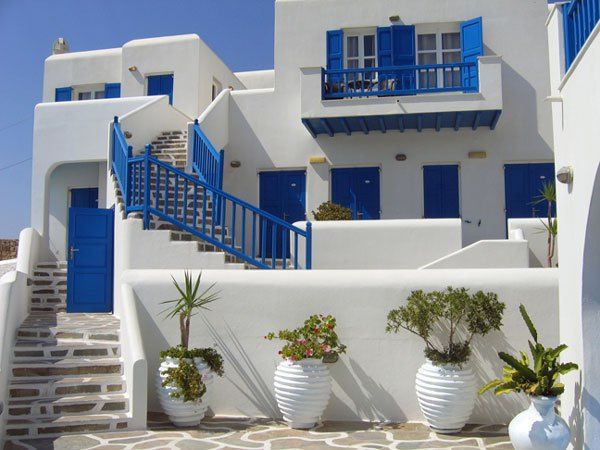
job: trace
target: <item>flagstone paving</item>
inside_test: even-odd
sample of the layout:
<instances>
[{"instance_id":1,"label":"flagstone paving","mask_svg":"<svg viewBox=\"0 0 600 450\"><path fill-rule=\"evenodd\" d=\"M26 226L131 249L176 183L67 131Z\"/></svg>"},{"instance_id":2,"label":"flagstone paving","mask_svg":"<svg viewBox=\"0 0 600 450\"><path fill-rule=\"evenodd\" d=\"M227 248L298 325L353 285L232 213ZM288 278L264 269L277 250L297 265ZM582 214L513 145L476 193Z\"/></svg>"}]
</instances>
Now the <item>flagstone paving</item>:
<instances>
[{"instance_id":1,"label":"flagstone paving","mask_svg":"<svg viewBox=\"0 0 600 450\"><path fill-rule=\"evenodd\" d=\"M383 424L348 422L324 422L313 429L305 431L289 429L284 423L261 419L216 418L206 420L197 428L175 429L163 414L150 414L147 431L134 431L73 435L50 439L28 440L24 439L7 442L5 450L44 449L69 450L93 449L98 450L153 449L201 450L232 449L295 449L310 450L340 448L365 449L387 449L410 450L423 449L466 450L470 449L485 450L512 450L505 426L468 426L458 435L437 435L421 423Z\"/></svg>"}]
</instances>

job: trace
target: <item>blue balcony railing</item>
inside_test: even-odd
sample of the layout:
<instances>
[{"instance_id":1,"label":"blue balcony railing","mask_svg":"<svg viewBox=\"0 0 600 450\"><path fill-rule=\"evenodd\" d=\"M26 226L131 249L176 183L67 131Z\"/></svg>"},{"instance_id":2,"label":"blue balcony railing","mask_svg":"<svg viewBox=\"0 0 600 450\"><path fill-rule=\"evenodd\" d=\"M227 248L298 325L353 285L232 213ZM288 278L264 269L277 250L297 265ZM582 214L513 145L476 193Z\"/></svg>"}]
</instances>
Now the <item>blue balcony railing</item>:
<instances>
[{"instance_id":1,"label":"blue balcony railing","mask_svg":"<svg viewBox=\"0 0 600 450\"><path fill-rule=\"evenodd\" d=\"M564 33L565 39L565 47L566 69L568 70L586 42L595 27L600 20L600 0L573 0L563 6Z\"/></svg>"},{"instance_id":2,"label":"blue balcony railing","mask_svg":"<svg viewBox=\"0 0 600 450\"><path fill-rule=\"evenodd\" d=\"M463 62L459 63L386 67L330 70L322 69L322 99L333 99L376 96L396 96L446 92L477 92L479 88L479 78L477 62Z\"/></svg>"}]
</instances>

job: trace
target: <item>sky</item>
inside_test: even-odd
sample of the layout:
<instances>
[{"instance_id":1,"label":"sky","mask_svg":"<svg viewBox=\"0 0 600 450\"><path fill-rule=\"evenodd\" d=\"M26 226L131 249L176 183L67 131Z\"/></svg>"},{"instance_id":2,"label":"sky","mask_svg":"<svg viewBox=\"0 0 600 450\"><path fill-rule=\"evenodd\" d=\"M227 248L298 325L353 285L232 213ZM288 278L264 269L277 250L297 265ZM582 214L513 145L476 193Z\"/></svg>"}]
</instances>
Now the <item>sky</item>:
<instances>
[{"instance_id":1,"label":"sky","mask_svg":"<svg viewBox=\"0 0 600 450\"><path fill-rule=\"evenodd\" d=\"M268 69L273 67L274 0L0 0L0 238L17 238L20 230L30 226L31 165L34 106L41 101L42 92L44 59L50 55L53 41L59 37L65 37L72 51L80 51L119 47L131 39L193 33L198 34L233 71Z\"/></svg>"}]
</instances>

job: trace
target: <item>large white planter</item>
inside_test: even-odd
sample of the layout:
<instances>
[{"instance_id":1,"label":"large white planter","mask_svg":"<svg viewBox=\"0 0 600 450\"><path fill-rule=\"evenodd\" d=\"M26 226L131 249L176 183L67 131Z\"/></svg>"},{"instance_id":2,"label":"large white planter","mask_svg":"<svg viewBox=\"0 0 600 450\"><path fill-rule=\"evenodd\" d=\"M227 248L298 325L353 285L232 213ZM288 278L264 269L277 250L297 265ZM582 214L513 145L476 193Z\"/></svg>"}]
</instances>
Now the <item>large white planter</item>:
<instances>
[{"instance_id":1,"label":"large white planter","mask_svg":"<svg viewBox=\"0 0 600 450\"><path fill-rule=\"evenodd\" d=\"M459 432L469 419L473 410L477 393L477 384L475 375L471 368L465 365L462 369L451 365L437 366L428 360L420 368L416 376L416 391L418 400L422 413L431 429L437 432L450 434Z\"/></svg>"},{"instance_id":2,"label":"large white planter","mask_svg":"<svg viewBox=\"0 0 600 450\"><path fill-rule=\"evenodd\" d=\"M188 427L197 426L204 417L209 404L214 374L202 358L194 358L194 363L202 376L202 380L205 384L207 389L201 400L192 402L185 402L181 399L171 397L170 393L177 390L175 387L169 386L162 387L162 383L166 377L165 371L169 368L179 366L179 358L166 357L162 362L159 368L156 378L156 386L158 393L160 403L163 410L168 416L170 421L176 426L181 427ZM191 360L186 361L191 362Z\"/></svg>"},{"instance_id":3,"label":"large white planter","mask_svg":"<svg viewBox=\"0 0 600 450\"><path fill-rule=\"evenodd\" d=\"M531 397L531 404L529 408L516 416L509 425L509 434L511 442L516 450L562 450L566 449L570 441L570 431L567 424L562 418L555 414L554 405L557 400L557 397Z\"/></svg>"},{"instance_id":4,"label":"large white planter","mask_svg":"<svg viewBox=\"0 0 600 450\"><path fill-rule=\"evenodd\" d=\"M313 427L323 413L328 404L331 393L331 384L329 370L326 364L317 359L306 359L296 362L285 360L280 363L275 372L274 383L276 400L284 419L291 428L305 429Z\"/></svg>"}]
</instances>

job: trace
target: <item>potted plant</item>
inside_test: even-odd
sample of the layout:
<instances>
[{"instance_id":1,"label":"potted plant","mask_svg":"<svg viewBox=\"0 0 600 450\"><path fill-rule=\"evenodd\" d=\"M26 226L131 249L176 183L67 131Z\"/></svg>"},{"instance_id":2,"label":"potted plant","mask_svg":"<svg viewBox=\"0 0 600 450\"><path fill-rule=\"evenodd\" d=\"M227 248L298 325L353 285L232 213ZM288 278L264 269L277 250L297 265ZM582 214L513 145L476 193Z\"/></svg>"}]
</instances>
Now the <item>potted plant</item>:
<instances>
[{"instance_id":1,"label":"potted plant","mask_svg":"<svg viewBox=\"0 0 600 450\"><path fill-rule=\"evenodd\" d=\"M533 339L528 342L531 355L531 360L525 352L520 352L520 359L503 352L498 352L499 357L506 363L503 369L503 378L493 380L480 389L480 394L493 389L496 395L522 392L528 395L531 401L530 407L516 416L509 424L509 435L512 443L516 450L565 450L570 442L570 431L565 421L556 414L554 408L559 396L564 392L564 385L558 381L558 377L578 369L578 365L574 363L559 363L559 356L567 347L564 343L555 348L547 348L538 341L538 334L524 306L520 304L520 313Z\"/></svg>"},{"instance_id":2,"label":"potted plant","mask_svg":"<svg viewBox=\"0 0 600 450\"><path fill-rule=\"evenodd\" d=\"M324 362L335 362L340 354L345 352L346 347L340 343L335 331L336 319L330 315L311 315L302 326L292 330L285 329L276 333L272 332L264 337L269 340L278 339L286 342L279 352L283 359L279 364L275 372L274 383L276 400L284 419L291 428L303 429L312 428L319 419L327 405L331 394L331 384L328 367Z\"/></svg>"},{"instance_id":3,"label":"potted plant","mask_svg":"<svg viewBox=\"0 0 600 450\"><path fill-rule=\"evenodd\" d=\"M179 319L180 335L180 345L168 349L160 353L161 361L157 375L156 382L160 404L172 423L176 426L188 427L198 425L205 415L209 402L210 388L215 374L223 376L223 359L213 348L189 348L189 342L191 319L199 310L208 310L207 305L219 298L217 292L212 292L214 284L200 292L201 280L201 272L194 281L190 272L185 271L183 288L173 277L173 283L179 295L176 299L162 302L171 306L165 310L168 318L175 318Z\"/></svg>"},{"instance_id":4,"label":"potted plant","mask_svg":"<svg viewBox=\"0 0 600 450\"><path fill-rule=\"evenodd\" d=\"M496 294L479 291L472 295L464 288L456 289L449 287L444 291L425 292L421 290L413 291L407 300L407 305L390 311L387 317L386 331L396 333L402 328L422 338L425 343L426 362L420 367L416 376L416 393L421 410L430 428L437 432L449 434L459 432L464 426L472 413L477 393L476 378L474 372L468 365L471 343L475 335L484 335L501 327L505 304L499 301ZM446 337L436 339L435 332L447 329Z\"/></svg>"},{"instance_id":5,"label":"potted plant","mask_svg":"<svg viewBox=\"0 0 600 450\"><path fill-rule=\"evenodd\" d=\"M540 220L544 228L540 231L547 233L547 263L548 267L553 267L553 260L555 252L558 229L557 219L553 215L554 206L556 203L556 188L553 182L543 183L540 192L533 203L534 205L541 204L546 204L546 209L547 221Z\"/></svg>"}]
</instances>

